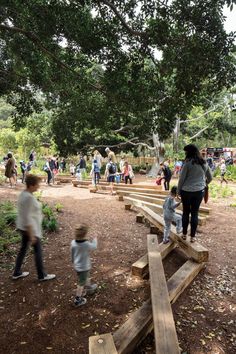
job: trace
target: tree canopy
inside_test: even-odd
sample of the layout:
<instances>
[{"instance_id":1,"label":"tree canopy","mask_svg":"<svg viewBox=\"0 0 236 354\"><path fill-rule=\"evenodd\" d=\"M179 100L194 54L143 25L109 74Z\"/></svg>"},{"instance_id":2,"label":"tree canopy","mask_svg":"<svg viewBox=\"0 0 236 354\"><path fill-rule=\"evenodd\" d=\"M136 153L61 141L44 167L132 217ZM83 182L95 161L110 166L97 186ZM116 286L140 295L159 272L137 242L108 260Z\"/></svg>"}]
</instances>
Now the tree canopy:
<instances>
[{"instance_id":1,"label":"tree canopy","mask_svg":"<svg viewBox=\"0 0 236 354\"><path fill-rule=\"evenodd\" d=\"M99 145L121 143L128 140L134 143L151 139L151 132L158 132L161 138L166 138L174 128L177 115L186 118L193 105L200 104L207 105L206 98L212 97L224 88L230 87L235 83L234 34L226 34L224 27L223 6L227 3L230 7L236 0L186 0L164 1L107 0L83 1L37 0L33 1L2 0L0 7L0 95L6 95L9 102L16 107L14 114L14 127L23 127L26 123L28 115L35 111L39 113L43 106L54 112L51 118L52 132L59 149L65 153L74 152L83 145Z\"/></svg>"}]
</instances>

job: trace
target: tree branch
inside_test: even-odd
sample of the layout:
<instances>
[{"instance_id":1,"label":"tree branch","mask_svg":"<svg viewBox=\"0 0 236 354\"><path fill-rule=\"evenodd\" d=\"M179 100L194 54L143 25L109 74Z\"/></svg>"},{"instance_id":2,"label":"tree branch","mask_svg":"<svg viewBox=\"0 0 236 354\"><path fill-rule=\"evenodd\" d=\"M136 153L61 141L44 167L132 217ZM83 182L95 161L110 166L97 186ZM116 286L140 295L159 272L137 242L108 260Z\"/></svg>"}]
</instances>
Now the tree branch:
<instances>
[{"instance_id":1,"label":"tree branch","mask_svg":"<svg viewBox=\"0 0 236 354\"><path fill-rule=\"evenodd\" d=\"M134 36L143 37L147 38L145 37L148 35L144 32L137 31L133 29L127 24L125 20L119 12L115 6L115 5L106 0L99 0L99 2L103 3L109 7L115 14L119 19L122 24L128 32Z\"/></svg>"},{"instance_id":2,"label":"tree branch","mask_svg":"<svg viewBox=\"0 0 236 354\"><path fill-rule=\"evenodd\" d=\"M13 32L14 33L21 33L37 46L37 47L55 62L56 62L58 66L64 69L68 70L81 78L80 75L67 65L61 61L51 52L43 45L39 37L32 32L24 30L24 29L17 27L12 26L8 26L4 24L0 24L0 29ZM89 84L90 86L97 90L102 91L101 88L97 86L90 83Z\"/></svg>"},{"instance_id":3,"label":"tree branch","mask_svg":"<svg viewBox=\"0 0 236 354\"><path fill-rule=\"evenodd\" d=\"M193 136L189 138L191 140L199 136L200 134L201 136L201 132L202 133L210 127L208 126L207 126L202 129L197 133Z\"/></svg>"},{"instance_id":4,"label":"tree branch","mask_svg":"<svg viewBox=\"0 0 236 354\"><path fill-rule=\"evenodd\" d=\"M203 117L209 113L210 113L216 110L216 108L220 107L221 106L223 105L219 104L217 105L212 108L211 108L200 116L198 117L186 120L181 120L179 121L180 125L182 123L188 123L188 122L197 120Z\"/></svg>"},{"instance_id":5,"label":"tree branch","mask_svg":"<svg viewBox=\"0 0 236 354\"><path fill-rule=\"evenodd\" d=\"M138 146L142 146L146 147L150 150L154 150L157 148L151 146L146 143L140 142L134 142L138 140L138 137L135 137L131 139L130 140L113 145L86 145L86 148L103 148L107 147L112 148L120 147L128 145Z\"/></svg>"}]
</instances>

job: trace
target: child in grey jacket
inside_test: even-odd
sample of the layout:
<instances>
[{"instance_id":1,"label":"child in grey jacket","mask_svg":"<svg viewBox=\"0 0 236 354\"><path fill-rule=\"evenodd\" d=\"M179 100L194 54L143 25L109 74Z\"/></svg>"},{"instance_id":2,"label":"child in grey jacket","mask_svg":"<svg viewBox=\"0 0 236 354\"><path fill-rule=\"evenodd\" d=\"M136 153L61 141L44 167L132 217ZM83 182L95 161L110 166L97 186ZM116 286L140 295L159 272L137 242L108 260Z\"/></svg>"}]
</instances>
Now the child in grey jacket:
<instances>
[{"instance_id":1,"label":"child in grey jacket","mask_svg":"<svg viewBox=\"0 0 236 354\"><path fill-rule=\"evenodd\" d=\"M181 215L175 213L175 209L181 204L181 201L177 203L176 204L175 199L177 195L177 187L173 186L171 189L169 196L165 199L165 201L163 205L164 215L164 220L165 224L164 228L163 243L165 244L169 242L169 238L171 227L172 222L173 220L176 224L176 232L181 234L182 230L182 219Z\"/></svg>"},{"instance_id":2,"label":"child in grey jacket","mask_svg":"<svg viewBox=\"0 0 236 354\"><path fill-rule=\"evenodd\" d=\"M97 247L97 238L95 237L92 241L88 241L87 237L88 226L84 224L81 224L76 227L75 232L75 239L71 243L71 251L72 261L74 268L77 273L78 277L78 285L76 291L76 296L74 300L74 305L77 307L86 304L87 300L86 301L85 295L94 293L97 288L97 284L91 284L90 277L90 273L91 265L90 256L89 254L91 250L95 250Z\"/></svg>"}]
</instances>

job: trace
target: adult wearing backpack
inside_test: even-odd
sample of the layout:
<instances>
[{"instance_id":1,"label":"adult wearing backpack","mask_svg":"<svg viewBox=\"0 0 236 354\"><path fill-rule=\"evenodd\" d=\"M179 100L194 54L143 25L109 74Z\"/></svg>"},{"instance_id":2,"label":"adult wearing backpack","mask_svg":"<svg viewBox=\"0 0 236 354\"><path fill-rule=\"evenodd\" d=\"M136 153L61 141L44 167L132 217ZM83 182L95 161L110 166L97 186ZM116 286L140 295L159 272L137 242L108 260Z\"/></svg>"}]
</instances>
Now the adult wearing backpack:
<instances>
[{"instance_id":1,"label":"adult wearing backpack","mask_svg":"<svg viewBox=\"0 0 236 354\"><path fill-rule=\"evenodd\" d=\"M106 166L105 174L105 178L107 178L107 180L109 183L111 187L111 194L113 194L113 185L114 183L117 170L116 164L111 160L113 159L109 159L109 161Z\"/></svg>"},{"instance_id":2,"label":"adult wearing backpack","mask_svg":"<svg viewBox=\"0 0 236 354\"><path fill-rule=\"evenodd\" d=\"M106 152L108 157L108 161L111 160L112 160L113 163L116 163L117 162L116 159L115 153L112 151L107 147L105 150L105 152Z\"/></svg>"}]
</instances>

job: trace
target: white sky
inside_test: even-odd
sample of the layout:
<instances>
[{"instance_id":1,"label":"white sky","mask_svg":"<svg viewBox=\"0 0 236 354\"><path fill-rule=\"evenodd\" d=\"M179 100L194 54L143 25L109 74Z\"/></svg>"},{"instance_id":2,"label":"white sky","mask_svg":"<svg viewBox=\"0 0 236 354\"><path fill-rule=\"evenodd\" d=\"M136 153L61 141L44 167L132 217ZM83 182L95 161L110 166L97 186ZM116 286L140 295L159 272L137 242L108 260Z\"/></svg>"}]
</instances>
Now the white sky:
<instances>
[{"instance_id":1,"label":"white sky","mask_svg":"<svg viewBox=\"0 0 236 354\"><path fill-rule=\"evenodd\" d=\"M226 16L226 18L224 26L227 33L232 31L236 31L236 5L234 5L232 11L229 10L229 7L225 6L224 11L224 16Z\"/></svg>"}]
</instances>

